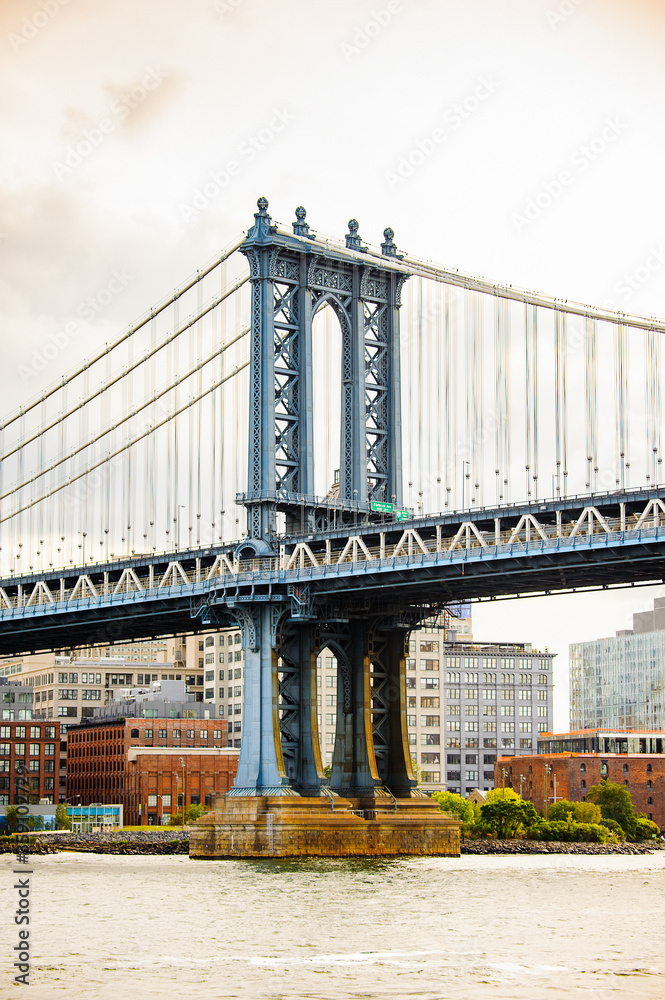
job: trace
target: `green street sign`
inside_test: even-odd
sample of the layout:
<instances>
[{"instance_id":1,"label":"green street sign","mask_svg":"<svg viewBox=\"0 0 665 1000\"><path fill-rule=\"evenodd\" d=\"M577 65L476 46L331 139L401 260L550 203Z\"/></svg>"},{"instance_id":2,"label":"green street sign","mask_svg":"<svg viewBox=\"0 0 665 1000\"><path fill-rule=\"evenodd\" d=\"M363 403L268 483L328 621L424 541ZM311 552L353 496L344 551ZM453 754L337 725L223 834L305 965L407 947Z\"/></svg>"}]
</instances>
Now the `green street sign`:
<instances>
[{"instance_id":1,"label":"green street sign","mask_svg":"<svg viewBox=\"0 0 665 1000\"><path fill-rule=\"evenodd\" d=\"M397 509L395 519L397 522L406 521L410 519L410 514L409 510L405 509Z\"/></svg>"},{"instance_id":2,"label":"green street sign","mask_svg":"<svg viewBox=\"0 0 665 1000\"><path fill-rule=\"evenodd\" d=\"M375 512L386 513L392 513L394 508L392 503L373 501L371 503L371 510Z\"/></svg>"}]
</instances>

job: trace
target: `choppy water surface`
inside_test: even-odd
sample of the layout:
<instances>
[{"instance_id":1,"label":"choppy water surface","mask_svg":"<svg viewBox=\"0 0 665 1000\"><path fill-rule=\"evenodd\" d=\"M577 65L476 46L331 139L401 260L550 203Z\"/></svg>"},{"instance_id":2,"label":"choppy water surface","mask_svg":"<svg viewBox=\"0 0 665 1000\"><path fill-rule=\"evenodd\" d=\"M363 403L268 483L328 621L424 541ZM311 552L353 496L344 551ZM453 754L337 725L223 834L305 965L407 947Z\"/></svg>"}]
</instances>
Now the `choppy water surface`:
<instances>
[{"instance_id":1,"label":"choppy water surface","mask_svg":"<svg viewBox=\"0 0 665 1000\"><path fill-rule=\"evenodd\" d=\"M220 997L340 1000L359 998L438 1000L535 1000L557 998L665 1000L665 852L643 856L464 857L456 859L269 861L191 861L184 857L117 857L65 854L34 859L32 944L35 952L30 992L11 986L10 950L14 940L11 859L3 858L2 979L0 997L39 1000L64 996L121 1000L131 997L200 1000Z\"/></svg>"}]
</instances>

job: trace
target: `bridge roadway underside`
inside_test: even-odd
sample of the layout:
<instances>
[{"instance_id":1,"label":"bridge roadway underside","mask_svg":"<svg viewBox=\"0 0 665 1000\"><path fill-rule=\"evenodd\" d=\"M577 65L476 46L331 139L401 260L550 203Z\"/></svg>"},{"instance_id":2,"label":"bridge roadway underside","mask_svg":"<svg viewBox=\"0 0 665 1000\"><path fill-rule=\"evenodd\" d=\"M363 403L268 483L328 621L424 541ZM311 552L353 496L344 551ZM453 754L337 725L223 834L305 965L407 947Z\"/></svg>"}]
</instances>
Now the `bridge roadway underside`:
<instances>
[{"instance_id":1,"label":"bridge roadway underside","mask_svg":"<svg viewBox=\"0 0 665 1000\"><path fill-rule=\"evenodd\" d=\"M415 552L407 556L297 568L256 570L173 587L7 609L0 611L0 653L6 655L206 630L238 623L237 610L245 604L270 603L293 606L292 591L306 592L312 611L296 615L325 621L325 609L345 609L351 613L400 607L404 609L457 602L661 583L665 578L665 527L606 535L580 536L561 545L536 541L528 545L489 546L438 552ZM188 569L184 556L181 564Z\"/></svg>"}]
</instances>

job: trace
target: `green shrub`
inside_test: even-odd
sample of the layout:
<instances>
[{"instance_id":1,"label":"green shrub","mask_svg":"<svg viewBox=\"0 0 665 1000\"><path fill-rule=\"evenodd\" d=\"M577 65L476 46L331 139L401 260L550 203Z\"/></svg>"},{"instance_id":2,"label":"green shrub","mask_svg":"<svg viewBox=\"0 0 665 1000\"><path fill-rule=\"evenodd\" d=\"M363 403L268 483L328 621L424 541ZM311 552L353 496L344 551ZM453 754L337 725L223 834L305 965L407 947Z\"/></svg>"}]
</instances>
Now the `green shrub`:
<instances>
[{"instance_id":1,"label":"green shrub","mask_svg":"<svg viewBox=\"0 0 665 1000\"><path fill-rule=\"evenodd\" d=\"M610 831L605 827L599 824L583 823L577 823L573 821L553 820L546 821L540 820L531 826L528 833L530 839L554 842L571 842L606 843L610 837Z\"/></svg>"},{"instance_id":2,"label":"green shrub","mask_svg":"<svg viewBox=\"0 0 665 1000\"><path fill-rule=\"evenodd\" d=\"M650 840L654 836L658 837L660 833L659 827L655 823L643 816L637 816L635 823L635 833L633 839L636 841L643 841Z\"/></svg>"},{"instance_id":3,"label":"green shrub","mask_svg":"<svg viewBox=\"0 0 665 1000\"><path fill-rule=\"evenodd\" d=\"M592 802L576 802L565 800L560 800L549 807L548 814L548 819L555 821L561 820L565 821L570 813L574 822L592 824L598 824L601 819L601 810L599 806Z\"/></svg>"},{"instance_id":4,"label":"green shrub","mask_svg":"<svg viewBox=\"0 0 665 1000\"><path fill-rule=\"evenodd\" d=\"M490 834L500 839L517 837L533 825L537 820L537 815L533 804L529 801L508 797L489 802L482 806L480 812L480 826Z\"/></svg>"},{"instance_id":5,"label":"green shrub","mask_svg":"<svg viewBox=\"0 0 665 1000\"><path fill-rule=\"evenodd\" d=\"M621 841L625 840L625 832L619 823L611 819L601 819L600 825L608 829L617 839Z\"/></svg>"},{"instance_id":6,"label":"green shrub","mask_svg":"<svg viewBox=\"0 0 665 1000\"><path fill-rule=\"evenodd\" d=\"M491 804L503 800L522 801L518 793L509 787L502 788L500 787L488 791L485 796L486 804Z\"/></svg>"},{"instance_id":7,"label":"green shrub","mask_svg":"<svg viewBox=\"0 0 665 1000\"><path fill-rule=\"evenodd\" d=\"M610 782L603 781L600 785L593 786L588 790L587 799L601 806L602 819L610 819L619 823L626 835L631 838L635 836L635 825L636 821L631 795L627 787Z\"/></svg>"},{"instance_id":8,"label":"green shrub","mask_svg":"<svg viewBox=\"0 0 665 1000\"><path fill-rule=\"evenodd\" d=\"M432 799L437 802L441 811L452 815L458 818L465 824L473 824L477 818L477 813L476 808L473 803L469 802L460 795L450 792L435 792L430 795Z\"/></svg>"}]
</instances>

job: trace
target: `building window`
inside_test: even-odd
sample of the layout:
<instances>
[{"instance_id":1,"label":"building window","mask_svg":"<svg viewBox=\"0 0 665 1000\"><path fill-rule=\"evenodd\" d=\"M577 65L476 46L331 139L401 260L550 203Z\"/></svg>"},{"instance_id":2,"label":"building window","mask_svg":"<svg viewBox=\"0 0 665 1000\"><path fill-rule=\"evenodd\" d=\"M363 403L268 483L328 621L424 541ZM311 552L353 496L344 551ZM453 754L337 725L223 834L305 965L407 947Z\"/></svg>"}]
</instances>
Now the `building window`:
<instances>
[{"instance_id":1,"label":"building window","mask_svg":"<svg viewBox=\"0 0 665 1000\"><path fill-rule=\"evenodd\" d=\"M440 746L440 735L437 733L427 733L425 734L421 734L421 745L426 746Z\"/></svg>"},{"instance_id":2,"label":"building window","mask_svg":"<svg viewBox=\"0 0 665 1000\"><path fill-rule=\"evenodd\" d=\"M157 805L157 795L155 794L149 794L148 797L148 807L153 806L153 807Z\"/></svg>"},{"instance_id":3,"label":"building window","mask_svg":"<svg viewBox=\"0 0 665 1000\"><path fill-rule=\"evenodd\" d=\"M480 773L476 770L467 770L465 773L465 780L468 782L478 782L478 775Z\"/></svg>"},{"instance_id":4,"label":"building window","mask_svg":"<svg viewBox=\"0 0 665 1000\"><path fill-rule=\"evenodd\" d=\"M422 771L421 779L425 783L440 783L440 771Z\"/></svg>"},{"instance_id":5,"label":"building window","mask_svg":"<svg viewBox=\"0 0 665 1000\"><path fill-rule=\"evenodd\" d=\"M181 735L181 731L178 729L174 729L172 732L172 737L175 739L180 739Z\"/></svg>"},{"instance_id":6,"label":"building window","mask_svg":"<svg viewBox=\"0 0 665 1000\"><path fill-rule=\"evenodd\" d=\"M187 739L193 739L195 734L195 732L193 729L189 729L186 731L186 735Z\"/></svg>"},{"instance_id":7,"label":"building window","mask_svg":"<svg viewBox=\"0 0 665 1000\"><path fill-rule=\"evenodd\" d=\"M158 732L158 738L162 739L166 739L167 737L167 730L165 729L159 729Z\"/></svg>"}]
</instances>

